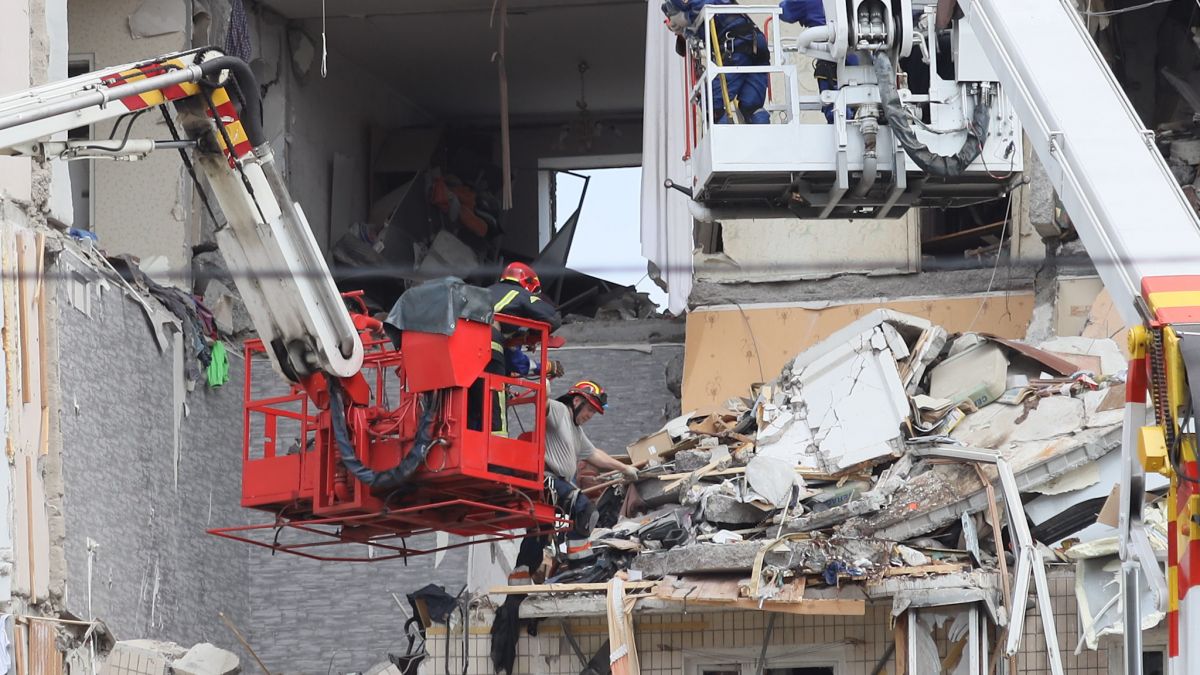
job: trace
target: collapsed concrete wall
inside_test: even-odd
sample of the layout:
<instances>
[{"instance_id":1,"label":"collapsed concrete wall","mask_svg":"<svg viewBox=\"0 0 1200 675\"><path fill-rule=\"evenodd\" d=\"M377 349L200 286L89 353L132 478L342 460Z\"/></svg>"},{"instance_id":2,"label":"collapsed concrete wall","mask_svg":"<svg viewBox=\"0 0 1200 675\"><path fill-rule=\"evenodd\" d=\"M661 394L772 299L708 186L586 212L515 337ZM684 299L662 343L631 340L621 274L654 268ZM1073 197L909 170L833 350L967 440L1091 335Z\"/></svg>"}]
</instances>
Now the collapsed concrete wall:
<instances>
[{"instance_id":1,"label":"collapsed concrete wall","mask_svg":"<svg viewBox=\"0 0 1200 675\"><path fill-rule=\"evenodd\" d=\"M229 383L216 390L199 384L189 393L184 385L182 341L165 328L161 345L148 324L174 318L152 304L153 315L115 283L100 281L85 263L65 252L50 269L58 277L56 310L51 317L58 327L57 377L61 392L57 414L61 423L64 540L60 542L67 560L66 609L80 617L102 619L118 638L166 639L186 644L198 642L232 643L232 636L217 617L220 611L244 627L249 616L248 554L243 546L205 534L207 527L241 524L246 517L240 507L241 411L241 375L234 360Z\"/></svg>"}]
</instances>

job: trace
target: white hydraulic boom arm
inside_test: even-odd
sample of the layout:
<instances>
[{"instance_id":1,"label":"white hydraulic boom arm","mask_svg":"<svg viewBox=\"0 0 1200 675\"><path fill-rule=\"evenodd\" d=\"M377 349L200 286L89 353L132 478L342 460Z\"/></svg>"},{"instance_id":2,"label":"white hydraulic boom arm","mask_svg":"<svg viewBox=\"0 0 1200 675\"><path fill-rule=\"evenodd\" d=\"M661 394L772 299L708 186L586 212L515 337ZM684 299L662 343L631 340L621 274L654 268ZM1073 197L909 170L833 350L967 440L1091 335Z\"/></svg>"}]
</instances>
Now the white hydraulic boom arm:
<instances>
[{"instance_id":1,"label":"white hydraulic boom arm","mask_svg":"<svg viewBox=\"0 0 1200 675\"><path fill-rule=\"evenodd\" d=\"M156 147L178 147L205 176L227 222L218 225L217 242L259 334L278 373L294 384L317 372L345 378L358 374L364 353L361 341L299 205L291 199L263 131L259 87L246 63L213 50L196 50L103 70L0 97L0 155L30 155L63 159L143 155ZM172 124L167 104L173 104L187 141L110 140L54 142L48 139L59 132L160 108Z\"/></svg>"},{"instance_id":2,"label":"white hydraulic boom arm","mask_svg":"<svg viewBox=\"0 0 1200 675\"><path fill-rule=\"evenodd\" d=\"M1169 672L1175 674L1200 672L1200 560L1200 506L1194 430L1188 426L1200 379L1200 275L1200 222L1155 146L1154 134L1144 126L1081 21L1074 4L1065 0L958 0L1032 144L1123 319L1132 328L1123 447L1120 529L1126 674L1142 673L1141 614L1138 586L1143 575L1169 620ZM1170 477L1168 574L1165 581L1142 521L1145 470L1161 472ZM1147 386L1151 389L1157 424L1147 427Z\"/></svg>"}]
</instances>

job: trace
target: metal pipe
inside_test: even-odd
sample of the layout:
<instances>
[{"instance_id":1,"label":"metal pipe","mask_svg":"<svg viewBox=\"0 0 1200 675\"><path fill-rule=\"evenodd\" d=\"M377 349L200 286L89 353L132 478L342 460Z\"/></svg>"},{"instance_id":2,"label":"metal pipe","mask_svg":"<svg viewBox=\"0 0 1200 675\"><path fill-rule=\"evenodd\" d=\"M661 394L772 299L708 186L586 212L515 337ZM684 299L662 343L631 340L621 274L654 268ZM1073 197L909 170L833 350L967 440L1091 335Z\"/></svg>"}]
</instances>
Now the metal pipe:
<instances>
[{"instance_id":1,"label":"metal pipe","mask_svg":"<svg viewBox=\"0 0 1200 675\"><path fill-rule=\"evenodd\" d=\"M203 74L201 67L194 64L187 67L164 74L109 88L100 88L79 95L58 103L53 103L31 110L16 113L0 118L0 130L2 130L95 106L102 106L113 100L117 100L174 85L198 80Z\"/></svg>"},{"instance_id":2,"label":"metal pipe","mask_svg":"<svg viewBox=\"0 0 1200 675\"><path fill-rule=\"evenodd\" d=\"M261 119L261 101L257 84L252 71L244 61L235 57L222 55L197 64L193 64L155 76L113 87L100 87L77 95L63 101L0 117L0 130L3 130L96 106L103 106L111 102L180 84L199 81L206 75L222 70L229 70L242 95L244 106L241 116L242 124L253 147L257 148L266 142Z\"/></svg>"},{"instance_id":3,"label":"metal pipe","mask_svg":"<svg viewBox=\"0 0 1200 675\"><path fill-rule=\"evenodd\" d=\"M829 43L834 37L833 26L827 24L822 26L809 27L800 32L796 39L796 47L799 51L803 51L813 47L814 42ZM829 51L828 43L826 46L817 48L825 51Z\"/></svg>"}]
</instances>

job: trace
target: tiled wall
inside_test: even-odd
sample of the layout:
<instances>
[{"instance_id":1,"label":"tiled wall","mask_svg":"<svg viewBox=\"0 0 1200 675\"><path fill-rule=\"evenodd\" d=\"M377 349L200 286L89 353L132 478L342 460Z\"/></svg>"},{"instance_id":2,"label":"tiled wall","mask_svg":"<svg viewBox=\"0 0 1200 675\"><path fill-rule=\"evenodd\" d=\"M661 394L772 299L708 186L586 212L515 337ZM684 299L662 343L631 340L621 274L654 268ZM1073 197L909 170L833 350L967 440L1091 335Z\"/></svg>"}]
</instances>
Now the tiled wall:
<instances>
[{"instance_id":1,"label":"tiled wall","mask_svg":"<svg viewBox=\"0 0 1200 675\"><path fill-rule=\"evenodd\" d=\"M761 648L772 614L756 612L727 612L638 616L634 626L643 675L691 675L684 667L693 663L715 664L733 659L754 659ZM837 675L868 675L885 652L892 635L889 621L891 605L886 602L868 606L865 617L776 615L768 647L769 658L798 657L820 664L842 664ZM1072 655L1079 637L1072 569L1062 568L1051 571L1050 581L1056 624L1066 674L1075 675L1100 675L1109 672L1109 657L1104 640L1096 653L1085 648L1079 657ZM524 636L519 644L515 673L526 675L577 675L583 667L565 638L558 618L541 621L537 637ZM1024 626L1022 653L1018 655L1016 671L1024 675L1050 673L1044 650L1045 643L1036 604L1031 604ZM490 616L472 619L468 673L482 675L492 673L488 656ZM605 617L570 618L568 625L583 652L589 658L608 637ZM446 631L437 627L431 631L429 649L432 655L425 672L443 673L447 641ZM450 672L462 673L462 631L457 627L450 633ZM895 673L893 662L889 661L885 673Z\"/></svg>"}]
</instances>

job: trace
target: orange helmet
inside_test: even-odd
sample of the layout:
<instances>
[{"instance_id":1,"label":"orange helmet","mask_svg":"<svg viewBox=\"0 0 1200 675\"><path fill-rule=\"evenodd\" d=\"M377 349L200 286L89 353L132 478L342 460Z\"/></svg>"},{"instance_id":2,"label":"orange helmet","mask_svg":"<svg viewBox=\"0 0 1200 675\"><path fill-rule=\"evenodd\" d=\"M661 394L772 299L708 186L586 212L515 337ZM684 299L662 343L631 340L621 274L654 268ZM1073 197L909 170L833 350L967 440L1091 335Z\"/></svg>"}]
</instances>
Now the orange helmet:
<instances>
[{"instance_id":1,"label":"orange helmet","mask_svg":"<svg viewBox=\"0 0 1200 675\"><path fill-rule=\"evenodd\" d=\"M576 383L568 390L567 395L578 395L582 397L602 415L607 407L608 395L601 386L594 382L585 380Z\"/></svg>"},{"instance_id":2,"label":"orange helmet","mask_svg":"<svg viewBox=\"0 0 1200 675\"><path fill-rule=\"evenodd\" d=\"M530 293L538 293L541 289L540 281L536 273L533 268L526 264L518 262L512 262L504 270L501 276L501 281L512 281L518 284Z\"/></svg>"}]
</instances>

